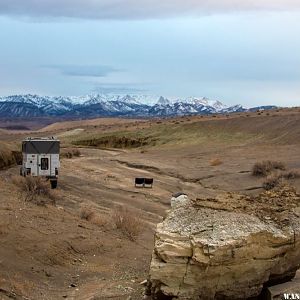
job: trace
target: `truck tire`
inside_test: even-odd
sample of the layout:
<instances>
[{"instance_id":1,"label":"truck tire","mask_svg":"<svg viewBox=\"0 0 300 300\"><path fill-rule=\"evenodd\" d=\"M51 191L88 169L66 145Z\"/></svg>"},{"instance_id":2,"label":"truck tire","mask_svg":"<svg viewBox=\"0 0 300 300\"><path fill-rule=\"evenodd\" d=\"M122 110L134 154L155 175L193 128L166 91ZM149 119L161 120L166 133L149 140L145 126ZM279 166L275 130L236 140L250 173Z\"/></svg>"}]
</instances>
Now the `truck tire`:
<instances>
[{"instance_id":1,"label":"truck tire","mask_svg":"<svg viewBox=\"0 0 300 300\"><path fill-rule=\"evenodd\" d=\"M51 187L51 189L56 189L57 187L57 180L52 180L50 181Z\"/></svg>"}]
</instances>

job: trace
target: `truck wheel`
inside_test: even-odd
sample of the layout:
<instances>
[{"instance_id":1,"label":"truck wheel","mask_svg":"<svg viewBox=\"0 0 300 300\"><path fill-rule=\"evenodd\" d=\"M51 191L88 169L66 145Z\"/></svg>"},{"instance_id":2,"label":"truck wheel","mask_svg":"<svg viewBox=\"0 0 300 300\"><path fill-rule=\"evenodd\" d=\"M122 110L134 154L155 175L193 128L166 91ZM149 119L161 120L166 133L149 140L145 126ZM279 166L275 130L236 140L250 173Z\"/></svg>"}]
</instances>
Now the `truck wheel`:
<instances>
[{"instance_id":1,"label":"truck wheel","mask_svg":"<svg viewBox=\"0 0 300 300\"><path fill-rule=\"evenodd\" d=\"M51 187L52 189L56 189L57 187L57 180L51 180L50 183L51 183Z\"/></svg>"}]
</instances>

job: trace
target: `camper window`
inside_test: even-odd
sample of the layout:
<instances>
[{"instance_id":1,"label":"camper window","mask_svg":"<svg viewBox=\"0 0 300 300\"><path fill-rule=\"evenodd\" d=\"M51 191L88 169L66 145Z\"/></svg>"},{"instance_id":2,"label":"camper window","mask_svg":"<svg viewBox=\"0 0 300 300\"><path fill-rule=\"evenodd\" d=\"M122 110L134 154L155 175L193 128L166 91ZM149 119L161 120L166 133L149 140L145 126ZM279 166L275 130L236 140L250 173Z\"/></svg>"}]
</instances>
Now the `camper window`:
<instances>
[{"instance_id":1,"label":"camper window","mask_svg":"<svg viewBox=\"0 0 300 300\"><path fill-rule=\"evenodd\" d=\"M41 158L41 170L48 170L49 166L49 159L47 158Z\"/></svg>"}]
</instances>

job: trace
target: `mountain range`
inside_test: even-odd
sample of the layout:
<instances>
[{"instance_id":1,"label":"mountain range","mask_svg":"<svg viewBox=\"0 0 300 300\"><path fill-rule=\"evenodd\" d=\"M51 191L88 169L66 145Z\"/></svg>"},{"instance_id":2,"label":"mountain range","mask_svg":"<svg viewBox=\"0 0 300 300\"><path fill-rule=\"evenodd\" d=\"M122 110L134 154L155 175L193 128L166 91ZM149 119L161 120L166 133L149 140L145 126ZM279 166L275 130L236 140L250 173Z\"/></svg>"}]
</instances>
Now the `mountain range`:
<instances>
[{"instance_id":1,"label":"mountain range","mask_svg":"<svg viewBox=\"0 0 300 300\"><path fill-rule=\"evenodd\" d=\"M21 117L25 118L36 117L45 117L54 116L74 118L113 117L113 116L136 117L158 117L197 114L207 114L228 113L259 110L265 110L275 108L275 106L263 106L250 108L246 108L241 105L227 106L219 101L214 100L210 100L204 97L191 97L184 99L170 100L162 96L158 97L145 95L127 95L105 94L99 94L75 97L51 96L43 96L27 94L28 95L16 95L0 97L0 117L8 118Z\"/></svg>"}]
</instances>

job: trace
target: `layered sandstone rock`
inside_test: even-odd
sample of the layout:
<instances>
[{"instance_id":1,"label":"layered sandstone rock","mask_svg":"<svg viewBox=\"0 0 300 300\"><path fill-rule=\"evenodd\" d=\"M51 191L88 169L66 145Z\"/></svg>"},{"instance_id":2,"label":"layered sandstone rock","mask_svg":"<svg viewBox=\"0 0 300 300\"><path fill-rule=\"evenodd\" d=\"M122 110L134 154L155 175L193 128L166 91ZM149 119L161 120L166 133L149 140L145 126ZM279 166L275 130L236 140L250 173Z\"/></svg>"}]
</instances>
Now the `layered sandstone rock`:
<instances>
[{"instance_id":1,"label":"layered sandstone rock","mask_svg":"<svg viewBox=\"0 0 300 300\"><path fill-rule=\"evenodd\" d=\"M264 285L271 281L277 281L293 275L297 269L300 262L300 197L290 188L282 187L278 191L266 192L257 197L251 197L233 194L222 195L215 199L199 199L192 201L183 195L172 200L172 207L164 221L157 226L155 238L155 246L152 257L149 279L149 285L154 299L220 299L244 299L259 295Z\"/></svg>"}]
</instances>

